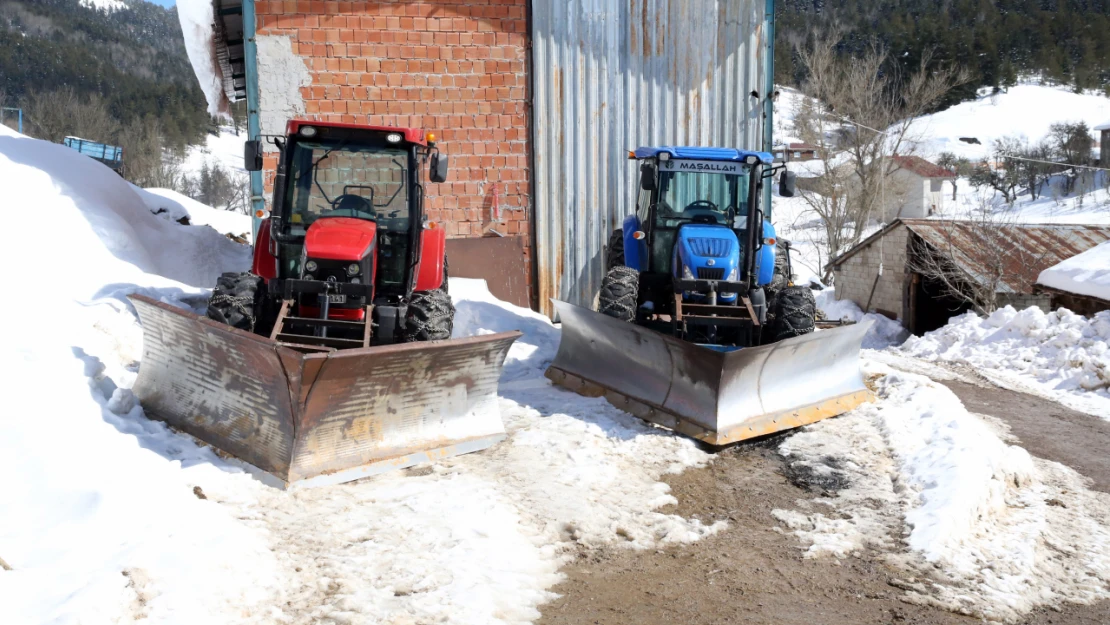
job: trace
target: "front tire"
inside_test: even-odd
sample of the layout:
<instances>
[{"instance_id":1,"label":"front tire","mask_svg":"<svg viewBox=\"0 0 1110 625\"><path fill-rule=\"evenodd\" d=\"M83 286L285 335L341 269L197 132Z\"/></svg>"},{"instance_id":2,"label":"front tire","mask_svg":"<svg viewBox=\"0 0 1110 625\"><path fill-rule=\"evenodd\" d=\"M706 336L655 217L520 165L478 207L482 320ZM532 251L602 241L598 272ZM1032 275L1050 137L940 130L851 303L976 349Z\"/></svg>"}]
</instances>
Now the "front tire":
<instances>
[{"instance_id":1,"label":"front tire","mask_svg":"<svg viewBox=\"0 0 1110 625\"><path fill-rule=\"evenodd\" d=\"M764 345L813 332L815 327L816 305L812 291L806 287L798 286L790 286L784 288L774 295L769 307L764 335Z\"/></svg>"},{"instance_id":2,"label":"front tire","mask_svg":"<svg viewBox=\"0 0 1110 625\"><path fill-rule=\"evenodd\" d=\"M610 270L616 267L625 265L625 259L624 238L623 229L615 229L610 236L607 248L606 263L606 271Z\"/></svg>"},{"instance_id":3,"label":"front tire","mask_svg":"<svg viewBox=\"0 0 1110 625\"><path fill-rule=\"evenodd\" d=\"M621 265L611 268L604 278L599 295L597 312L630 323L635 321L638 300L639 272L626 266Z\"/></svg>"},{"instance_id":4,"label":"front tire","mask_svg":"<svg viewBox=\"0 0 1110 625\"><path fill-rule=\"evenodd\" d=\"M208 303L207 316L216 321L245 331L254 332L256 326L258 306L264 287L262 279L248 272L231 272L222 274L219 278Z\"/></svg>"},{"instance_id":5,"label":"front tire","mask_svg":"<svg viewBox=\"0 0 1110 625\"><path fill-rule=\"evenodd\" d=\"M418 291L413 293L407 308L403 338L404 342L418 342L450 339L453 331L453 321L455 310L448 291L448 269L446 256L444 260L443 282L439 288L428 291Z\"/></svg>"}]
</instances>

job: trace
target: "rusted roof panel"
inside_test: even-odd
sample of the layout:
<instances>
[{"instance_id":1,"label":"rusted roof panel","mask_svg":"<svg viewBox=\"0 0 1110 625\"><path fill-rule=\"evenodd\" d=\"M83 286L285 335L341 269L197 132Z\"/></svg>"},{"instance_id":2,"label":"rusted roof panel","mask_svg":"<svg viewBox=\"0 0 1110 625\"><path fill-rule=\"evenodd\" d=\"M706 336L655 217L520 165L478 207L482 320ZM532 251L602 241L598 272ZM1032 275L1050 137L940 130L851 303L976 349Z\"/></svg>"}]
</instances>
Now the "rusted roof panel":
<instances>
[{"instance_id":1,"label":"rusted roof panel","mask_svg":"<svg viewBox=\"0 0 1110 625\"><path fill-rule=\"evenodd\" d=\"M1069 224L1015 224L986 229L980 224L969 221L915 219L902 221L909 229L935 249L951 257L952 261L971 278L979 280L992 273L989 267L995 266L999 258L1007 265L999 292L1029 294L1041 271L1110 239L1110 226L1073 225ZM1000 249L1012 250L1002 257L990 251Z\"/></svg>"}]
</instances>

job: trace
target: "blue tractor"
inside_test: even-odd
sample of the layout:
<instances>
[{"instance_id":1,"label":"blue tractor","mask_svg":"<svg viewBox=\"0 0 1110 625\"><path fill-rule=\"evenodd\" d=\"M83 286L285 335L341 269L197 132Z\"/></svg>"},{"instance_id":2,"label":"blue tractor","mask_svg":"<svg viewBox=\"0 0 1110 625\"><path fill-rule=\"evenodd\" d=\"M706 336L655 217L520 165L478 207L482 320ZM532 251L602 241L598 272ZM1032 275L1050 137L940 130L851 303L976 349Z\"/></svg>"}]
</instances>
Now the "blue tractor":
<instances>
[{"instance_id":1,"label":"blue tractor","mask_svg":"<svg viewBox=\"0 0 1110 625\"><path fill-rule=\"evenodd\" d=\"M725 347L749 347L808 333L814 329L815 304L811 289L792 286L788 242L780 241L759 202L764 178L773 177L772 154L724 148L680 147L637 148L630 156L640 161L640 191L635 210L610 237L607 258L607 272L599 295L598 312L670 333L688 342ZM780 195L794 195L794 174L782 171Z\"/></svg>"},{"instance_id":2,"label":"blue tractor","mask_svg":"<svg viewBox=\"0 0 1110 625\"><path fill-rule=\"evenodd\" d=\"M810 289L792 285L788 243L778 240L760 202L764 187L775 175L771 154L719 148L661 147L638 149L629 156L639 161L640 185L634 213L612 235L596 312L561 301L553 302L563 324L559 350L545 375L553 382L581 394L605 399L623 410L712 445L723 445L800 426L845 412L872 398L858 369L860 347L869 323L814 333L815 301ZM783 170L779 183L781 196L794 195L794 177Z\"/></svg>"}]
</instances>

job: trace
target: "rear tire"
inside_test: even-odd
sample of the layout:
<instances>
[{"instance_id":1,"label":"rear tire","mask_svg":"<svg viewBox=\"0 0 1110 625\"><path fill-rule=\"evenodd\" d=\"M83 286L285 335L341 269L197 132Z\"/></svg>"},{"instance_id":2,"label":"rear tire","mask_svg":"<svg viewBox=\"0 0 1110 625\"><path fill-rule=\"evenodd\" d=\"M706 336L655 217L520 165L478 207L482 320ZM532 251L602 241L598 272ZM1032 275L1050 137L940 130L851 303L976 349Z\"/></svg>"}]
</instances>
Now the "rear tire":
<instances>
[{"instance_id":1,"label":"rear tire","mask_svg":"<svg viewBox=\"0 0 1110 625\"><path fill-rule=\"evenodd\" d=\"M211 319L236 328L252 332L255 330L259 300L264 288L263 279L248 272L244 273L231 272L222 274L219 278L208 303L207 316Z\"/></svg>"},{"instance_id":2,"label":"rear tire","mask_svg":"<svg viewBox=\"0 0 1110 625\"><path fill-rule=\"evenodd\" d=\"M444 260L443 282L439 288L428 291L418 291L413 293L407 308L403 338L403 342L418 342L450 339L453 331L453 321L455 310L448 291L448 269L446 256Z\"/></svg>"},{"instance_id":3,"label":"rear tire","mask_svg":"<svg viewBox=\"0 0 1110 625\"><path fill-rule=\"evenodd\" d=\"M613 266L604 277L599 296L597 312L630 323L635 321L638 301L639 272L626 266Z\"/></svg>"},{"instance_id":4,"label":"rear tire","mask_svg":"<svg viewBox=\"0 0 1110 625\"><path fill-rule=\"evenodd\" d=\"M814 331L816 312L816 302L811 290L806 287L791 286L784 288L775 294L770 304L764 334L764 344L774 343L785 339L808 334Z\"/></svg>"},{"instance_id":5,"label":"rear tire","mask_svg":"<svg viewBox=\"0 0 1110 625\"><path fill-rule=\"evenodd\" d=\"M775 295L790 284L792 277L788 275L787 248L780 245L776 247L775 263L772 280L764 288L767 295L768 301L772 301Z\"/></svg>"},{"instance_id":6,"label":"rear tire","mask_svg":"<svg viewBox=\"0 0 1110 625\"><path fill-rule=\"evenodd\" d=\"M625 265L624 234L622 229L616 229L611 234L608 243L606 261L606 271L610 270L616 267Z\"/></svg>"}]
</instances>

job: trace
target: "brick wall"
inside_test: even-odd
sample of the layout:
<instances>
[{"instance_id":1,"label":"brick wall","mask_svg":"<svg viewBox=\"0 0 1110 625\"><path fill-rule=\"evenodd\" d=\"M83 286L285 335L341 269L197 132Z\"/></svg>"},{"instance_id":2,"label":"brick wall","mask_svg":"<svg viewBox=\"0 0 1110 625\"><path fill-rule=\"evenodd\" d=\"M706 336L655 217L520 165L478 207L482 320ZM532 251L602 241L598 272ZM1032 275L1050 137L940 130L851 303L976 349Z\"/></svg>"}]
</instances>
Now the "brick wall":
<instances>
[{"instance_id":1,"label":"brick wall","mask_svg":"<svg viewBox=\"0 0 1110 625\"><path fill-rule=\"evenodd\" d=\"M264 134L282 134L286 118L297 117L332 121L422 128L435 133L441 150L451 157L448 183L426 185L428 218L443 224L450 237L478 237L492 228L508 236L528 236L530 208L526 53L527 39L526 0L443 0L423 2L377 1L257 0L261 119ZM269 197L277 155L270 152L265 160L267 197ZM531 252L526 248L525 266Z\"/></svg>"},{"instance_id":2,"label":"brick wall","mask_svg":"<svg viewBox=\"0 0 1110 625\"><path fill-rule=\"evenodd\" d=\"M883 236L881 245L878 239L843 262L835 273L836 299L853 301L863 310L871 297L871 311L883 311L892 313L900 319L904 319L903 302L908 231L905 226L900 225ZM876 286L875 280L882 262L883 272ZM870 296L874 284L874 296Z\"/></svg>"}]
</instances>

